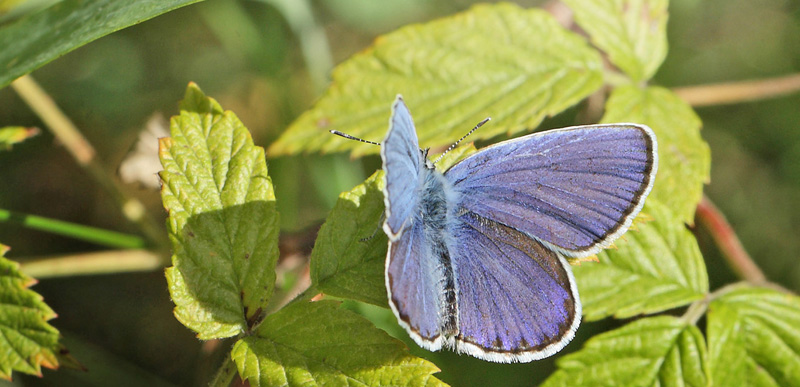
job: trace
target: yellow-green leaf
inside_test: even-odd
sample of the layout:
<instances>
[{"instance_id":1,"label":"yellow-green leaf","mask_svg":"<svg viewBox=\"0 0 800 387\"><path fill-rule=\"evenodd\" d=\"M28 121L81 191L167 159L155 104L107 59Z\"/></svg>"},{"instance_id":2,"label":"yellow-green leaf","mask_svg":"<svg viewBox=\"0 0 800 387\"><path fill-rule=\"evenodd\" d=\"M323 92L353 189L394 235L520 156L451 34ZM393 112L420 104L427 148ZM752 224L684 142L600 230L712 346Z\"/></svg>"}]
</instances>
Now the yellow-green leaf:
<instances>
[{"instance_id":1,"label":"yellow-green leaf","mask_svg":"<svg viewBox=\"0 0 800 387\"><path fill-rule=\"evenodd\" d=\"M652 77L667 55L667 45L666 26L668 17L667 0L563 0L573 11L577 22L590 36L595 45L608 54L609 60L622 70L635 82L646 81Z\"/></svg>"},{"instance_id":2,"label":"yellow-green leaf","mask_svg":"<svg viewBox=\"0 0 800 387\"><path fill-rule=\"evenodd\" d=\"M176 305L175 316L203 339L230 337L247 330L249 320L259 315L272 293L275 281L274 269L278 256L278 221L272 184L268 173L263 149L254 145L249 132L232 112L224 111L216 101L205 96L195 84L189 84L179 115L171 119L171 137L162 139L160 144L162 199L169 213L168 228L173 247L172 265L166 272L171 296Z\"/></svg>"},{"instance_id":3,"label":"yellow-green leaf","mask_svg":"<svg viewBox=\"0 0 800 387\"><path fill-rule=\"evenodd\" d=\"M713 301L709 307L707 328L710 370L713 383L719 386L733 385L742 386L800 386L800 297L771 289L752 287L743 287L734 290Z\"/></svg>"},{"instance_id":4,"label":"yellow-green leaf","mask_svg":"<svg viewBox=\"0 0 800 387\"><path fill-rule=\"evenodd\" d=\"M511 3L478 5L463 13L422 24L408 26L378 38L372 47L341 64L333 71L333 84L313 108L300 116L270 149L271 154L291 154L306 151L338 152L350 150L356 155L379 152L377 147L326 135L327 130L334 129L369 140L380 141L386 135L391 104L397 94L402 94L414 117L422 147L451 144L488 115L494 119L474 134L473 139L489 138L498 134L515 133L535 128L544 117L558 113L578 102L602 85L602 64L600 56L579 36L566 30L547 12L537 9L523 9Z\"/></svg>"},{"instance_id":5,"label":"yellow-green leaf","mask_svg":"<svg viewBox=\"0 0 800 387\"><path fill-rule=\"evenodd\" d=\"M58 342L59 332L46 321L57 316L52 309L44 303L41 296L28 288L37 281L19 271L19 264L2 257L9 248L0 244L0 378L11 380L12 370L41 376L41 366L57 368L59 364L57 356L61 350Z\"/></svg>"},{"instance_id":6,"label":"yellow-green leaf","mask_svg":"<svg viewBox=\"0 0 800 387\"><path fill-rule=\"evenodd\" d=\"M268 317L253 335L240 340L234 346L231 355L238 368L240 376L254 386L444 386L433 374L440 370L432 363L410 355L402 342L391 337L362 317L345 309L340 309L337 302L331 301L297 302Z\"/></svg>"}]
</instances>

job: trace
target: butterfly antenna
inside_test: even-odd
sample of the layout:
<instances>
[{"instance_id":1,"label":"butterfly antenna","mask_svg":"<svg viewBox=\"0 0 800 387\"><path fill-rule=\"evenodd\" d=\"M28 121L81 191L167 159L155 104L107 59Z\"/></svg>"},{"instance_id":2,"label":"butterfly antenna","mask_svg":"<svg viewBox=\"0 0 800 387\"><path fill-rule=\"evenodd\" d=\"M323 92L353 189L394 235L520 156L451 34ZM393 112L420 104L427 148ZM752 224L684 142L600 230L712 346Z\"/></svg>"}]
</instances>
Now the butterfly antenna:
<instances>
[{"instance_id":1,"label":"butterfly antenna","mask_svg":"<svg viewBox=\"0 0 800 387\"><path fill-rule=\"evenodd\" d=\"M336 130L329 130L330 133L343 137L347 139L359 141L365 143L376 145L381 145L381 143L371 141L352 136Z\"/></svg>"},{"instance_id":2,"label":"butterfly antenna","mask_svg":"<svg viewBox=\"0 0 800 387\"><path fill-rule=\"evenodd\" d=\"M463 136L444 151L433 163L434 165L439 161L450 151L457 147L460 142L461 142L491 119L491 117L488 117L480 122L466 134Z\"/></svg>"}]
</instances>

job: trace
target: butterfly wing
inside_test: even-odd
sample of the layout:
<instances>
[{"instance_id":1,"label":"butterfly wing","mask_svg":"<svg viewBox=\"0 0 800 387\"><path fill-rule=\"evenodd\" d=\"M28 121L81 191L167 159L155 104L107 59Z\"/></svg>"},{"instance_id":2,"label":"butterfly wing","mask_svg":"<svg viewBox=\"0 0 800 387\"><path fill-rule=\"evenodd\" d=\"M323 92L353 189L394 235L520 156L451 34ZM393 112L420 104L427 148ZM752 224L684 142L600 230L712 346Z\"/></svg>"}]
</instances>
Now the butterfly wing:
<instances>
[{"instance_id":1,"label":"butterfly wing","mask_svg":"<svg viewBox=\"0 0 800 387\"><path fill-rule=\"evenodd\" d=\"M652 130L645 126L633 124L615 124L574 127L537 133L487 147L452 167L444 174L460 197L459 206L480 216L513 228L535 238L546 246L568 256L579 257L593 255L624 233L640 210L652 186L657 168L657 142Z\"/></svg>"},{"instance_id":2,"label":"butterfly wing","mask_svg":"<svg viewBox=\"0 0 800 387\"><path fill-rule=\"evenodd\" d=\"M411 220L413 212L418 207L419 199L420 172L424 165L424 160L419 148L418 139L411 115L402 98L398 95L393 105L389 130L386 137L381 145L381 154L386 183L385 194L386 217L383 228L392 241L397 240L403 229Z\"/></svg>"},{"instance_id":3,"label":"butterfly wing","mask_svg":"<svg viewBox=\"0 0 800 387\"><path fill-rule=\"evenodd\" d=\"M447 275L436 256L441 254L442 248L436 248L437 244L431 241L425 231L425 225L420 214L420 206L423 184L431 172L424 169L424 157L418 146L418 140L413 122L408 109L399 95L394 103L388 134L382 143L381 152L386 182L385 193L386 217L383 227L390 240L385 269L385 276L389 303L399 322L419 345L430 350L437 350L441 348L443 337L441 331L443 311L443 296Z\"/></svg>"},{"instance_id":4,"label":"butterfly wing","mask_svg":"<svg viewBox=\"0 0 800 387\"><path fill-rule=\"evenodd\" d=\"M550 356L560 350L573 338L580 321L581 307L574 279L568 264L561 256L530 237L512 228L468 212L461 215L452 223L449 231L452 236L450 250L458 297L458 334L451 344L458 352L464 352L481 359L499 362L527 362Z\"/></svg>"}]
</instances>

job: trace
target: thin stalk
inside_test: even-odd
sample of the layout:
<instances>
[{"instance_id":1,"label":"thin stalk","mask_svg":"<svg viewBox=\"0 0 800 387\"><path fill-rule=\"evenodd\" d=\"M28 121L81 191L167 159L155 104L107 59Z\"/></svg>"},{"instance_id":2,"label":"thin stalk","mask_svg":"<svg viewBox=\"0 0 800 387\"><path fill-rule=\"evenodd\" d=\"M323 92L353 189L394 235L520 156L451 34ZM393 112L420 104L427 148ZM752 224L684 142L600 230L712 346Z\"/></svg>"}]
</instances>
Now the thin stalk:
<instances>
[{"instance_id":1,"label":"thin stalk","mask_svg":"<svg viewBox=\"0 0 800 387\"><path fill-rule=\"evenodd\" d=\"M132 272L153 271L164 267L166 263L162 257L152 251L137 249L128 249L59 256L28 259L20 262L20 268L25 274L38 279L53 277L63 277L81 275L90 275Z\"/></svg>"},{"instance_id":2,"label":"thin stalk","mask_svg":"<svg viewBox=\"0 0 800 387\"><path fill-rule=\"evenodd\" d=\"M144 211L144 205L136 199L127 196L115 180L107 175L101 165L97 162L96 153L93 147L66 115L62 112L53 100L35 81L29 74L12 82L11 86L33 111L38 115L53 134L78 163L82 167L105 189L118 204L124 216L139 227L146 236L160 249L166 249L169 245L166 235L162 232L159 224Z\"/></svg>"},{"instance_id":3,"label":"thin stalk","mask_svg":"<svg viewBox=\"0 0 800 387\"><path fill-rule=\"evenodd\" d=\"M754 81L733 82L673 88L674 92L682 99L694 107L703 106L729 104L745 102L776 97L800 91L800 73L791 75Z\"/></svg>"},{"instance_id":4,"label":"thin stalk","mask_svg":"<svg viewBox=\"0 0 800 387\"><path fill-rule=\"evenodd\" d=\"M696 214L698 222L709 231L725 259L736 274L748 282L761 285L767 281L766 276L754 262L744 248L735 232L724 216L706 196L704 195L697 208Z\"/></svg>"},{"instance_id":5,"label":"thin stalk","mask_svg":"<svg viewBox=\"0 0 800 387\"><path fill-rule=\"evenodd\" d=\"M209 384L210 387L226 387L230 385L237 373L237 368L231 356L226 356L222 364L218 370L214 377Z\"/></svg>"},{"instance_id":6,"label":"thin stalk","mask_svg":"<svg viewBox=\"0 0 800 387\"><path fill-rule=\"evenodd\" d=\"M110 247L119 248L141 248L145 246L145 240L137 236L107 230L73 223L39 216L26 214L0 209L0 222L4 222L17 224L23 227L44 231Z\"/></svg>"}]
</instances>

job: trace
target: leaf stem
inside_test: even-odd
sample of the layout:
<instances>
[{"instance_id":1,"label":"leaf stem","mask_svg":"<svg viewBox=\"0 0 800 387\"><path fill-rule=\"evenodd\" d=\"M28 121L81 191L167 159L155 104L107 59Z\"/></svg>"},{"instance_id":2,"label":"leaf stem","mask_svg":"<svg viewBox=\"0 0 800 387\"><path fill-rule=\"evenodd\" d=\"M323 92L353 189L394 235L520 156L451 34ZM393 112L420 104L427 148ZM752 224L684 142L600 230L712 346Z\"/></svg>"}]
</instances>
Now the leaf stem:
<instances>
[{"instance_id":1,"label":"leaf stem","mask_svg":"<svg viewBox=\"0 0 800 387\"><path fill-rule=\"evenodd\" d=\"M54 219L39 216L20 213L3 209L0 209L0 222L14 223L27 228L48 232L115 248L141 248L145 246L145 241L138 236L111 231Z\"/></svg>"},{"instance_id":2,"label":"leaf stem","mask_svg":"<svg viewBox=\"0 0 800 387\"><path fill-rule=\"evenodd\" d=\"M672 88L672 90L682 99L694 107L703 106L729 104L772 98L800 91L800 73L786 76L753 81L745 81Z\"/></svg>"},{"instance_id":3,"label":"leaf stem","mask_svg":"<svg viewBox=\"0 0 800 387\"><path fill-rule=\"evenodd\" d=\"M696 215L698 222L707 229L730 266L741 278L753 284L764 284L767 280L764 274L751 258L744 248L735 232L723 215L710 200L709 198L704 195L697 207Z\"/></svg>"},{"instance_id":4,"label":"leaf stem","mask_svg":"<svg viewBox=\"0 0 800 387\"><path fill-rule=\"evenodd\" d=\"M220 367L214 377L209 384L210 387L226 387L230 385L237 373L237 369L235 364L230 354L224 358L225 359Z\"/></svg>"},{"instance_id":5,"label":"leaf stem","mask_svg":"<svg viewBox=\"0 0 800 387\"><path fill-rule=\"evenodd\" d=\"M153 271L164 267L166 263L163 257L151 251L140 249L131 249L127 250L112 250L79 254L75 254L27 259L20 262L21 270L26 274L37 279L57 277L63 277L81 275L90 275L132 272Z\"/></svg>"},{"instance_id":6,"label":"leaf stem","mask_svg":"<svg viewBox=\"0 0 800 387\"><path fill-rule=\"evenodd\" d=\"M112 197L118 204L124 216L139 227L146 236L160 249L167 249L169 245L166 234L162 232L159 224L148 215L143 204L138 199L127 197L117 182L106 174L103 168L97 161L96 152L92 146L71 121L59 108L53 100L35 81L30 75L25 75L12 82L11 86L32 110L38 115L53 134L64 146L70 154Z\"/></svg>"}]
</instances>

